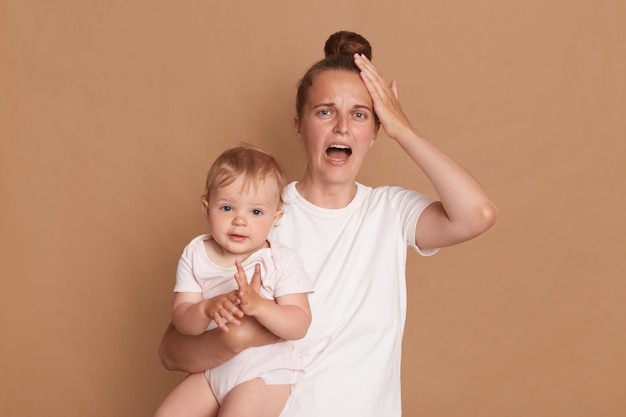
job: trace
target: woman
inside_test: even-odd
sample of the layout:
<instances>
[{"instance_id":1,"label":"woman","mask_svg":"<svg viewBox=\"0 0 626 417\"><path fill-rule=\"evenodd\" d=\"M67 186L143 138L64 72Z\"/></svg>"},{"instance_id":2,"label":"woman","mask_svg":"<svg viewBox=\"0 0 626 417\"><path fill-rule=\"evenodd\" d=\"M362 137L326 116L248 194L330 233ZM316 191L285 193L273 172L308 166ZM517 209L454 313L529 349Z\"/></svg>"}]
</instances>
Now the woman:
<instances>
[{"instance_id":1,"label":"woman","mask_svg":"<svg viewBox=\"0 0 626 417\"><path fill-rule=\"evenodd\" d=\"M406 309L405 276L406 248L410 247L425 255L433 254L438 248L456 244L480 235L496 222L496 209L474 178L412 126L400 106L395 81L388 85L370 61L371 49L366 39L352 32L337 32L328 39L325 46L326 58L313 65L301 80L296 100L295 129L305 149L307 166L302 180L290 184L285 192L285 215L272 237L297 251L314 283L315 290L310 299L313 319L308 335L297 344L305 359L306 377L296 388L281 416L342 417L348 415L393 417L401 415L400 382L400 352ZM194 339L184 338L170 327L164 337L160 350L162 361L167 368L192 372L216 366L246 347L275 342L275 338L252 320L248 320L226 335L212 332ZM381 126L390 138L396 141L431 182L439 197L438 202L417 192L394 187L371 188L355 182L359 169Z\"/></svg>"}]
</instances>

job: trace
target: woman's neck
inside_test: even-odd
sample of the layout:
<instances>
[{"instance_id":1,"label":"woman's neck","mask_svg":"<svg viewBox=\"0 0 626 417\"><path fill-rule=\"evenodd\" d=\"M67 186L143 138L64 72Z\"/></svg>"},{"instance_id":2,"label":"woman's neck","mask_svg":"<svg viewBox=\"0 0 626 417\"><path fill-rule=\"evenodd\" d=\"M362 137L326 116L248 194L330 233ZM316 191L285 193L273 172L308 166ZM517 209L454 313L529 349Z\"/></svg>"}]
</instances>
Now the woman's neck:
<instances>
[{"instance_id":1,"label":"woman's neck","mask_svg":"<svg viewBox=\"0 0 626 417\"><path fill-rule=\"evenodd\" d=\"M334 209L345 208L354 198L357 191L357 187L355 182L339 184L325 183L317 182L305 177L296 184L296 189L302 197L312 204L321 208Z\"/></svg>"}]
</instances>

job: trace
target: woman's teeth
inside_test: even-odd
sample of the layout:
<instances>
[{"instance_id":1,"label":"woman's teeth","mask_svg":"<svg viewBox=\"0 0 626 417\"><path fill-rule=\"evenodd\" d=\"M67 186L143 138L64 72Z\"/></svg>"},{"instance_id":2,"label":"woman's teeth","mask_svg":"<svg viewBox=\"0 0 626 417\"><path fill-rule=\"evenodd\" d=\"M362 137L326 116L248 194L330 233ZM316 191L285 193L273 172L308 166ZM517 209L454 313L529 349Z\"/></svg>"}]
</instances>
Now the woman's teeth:
<instances>
[{"instance_id":1,"label":"woman's teeth","mask_svg":"<svg viewBox=\"0 0 626 417\"><path fill-rule=\"evenodd\" d=\"M339 145L334 145L328 148L327 147L326 153L329 158L334 159L345 159L351 155L352 151L350 147Z\"/></svg>"}]
</instances>

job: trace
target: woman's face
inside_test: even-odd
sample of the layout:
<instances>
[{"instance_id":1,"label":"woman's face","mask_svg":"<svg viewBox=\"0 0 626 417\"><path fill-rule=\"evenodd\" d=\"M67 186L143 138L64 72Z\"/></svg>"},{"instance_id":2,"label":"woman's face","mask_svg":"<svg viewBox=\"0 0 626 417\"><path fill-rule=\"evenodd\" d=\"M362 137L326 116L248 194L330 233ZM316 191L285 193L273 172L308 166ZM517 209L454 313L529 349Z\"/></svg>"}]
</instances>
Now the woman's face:
<instances>
[{"instance_id":1,"label":"woman's face","mask_svg":"<svg viewBox=\"0 0 626 417\"><path fill-rule=\"evenodd\" d=\"M357 73L335 70L329 70L316 75L308 92L307 100L300 116L296 118L296 131L304 144L307 160L307 171L305 175L327 183L341 184L354 182L367 152L374 143L378 131L371 97L360 77Z\"/></svg>"}]
</instances>

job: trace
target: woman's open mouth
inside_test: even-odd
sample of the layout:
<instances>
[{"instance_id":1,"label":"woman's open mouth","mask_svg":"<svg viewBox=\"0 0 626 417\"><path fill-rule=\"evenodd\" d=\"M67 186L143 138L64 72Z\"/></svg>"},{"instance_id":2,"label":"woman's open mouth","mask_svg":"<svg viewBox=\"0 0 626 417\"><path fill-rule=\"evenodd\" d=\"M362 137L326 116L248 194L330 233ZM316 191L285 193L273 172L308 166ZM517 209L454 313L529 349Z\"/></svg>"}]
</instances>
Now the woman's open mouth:
<instances>
[{"instance_id":1,"label":"woman's open mouth","mask_svg":"<svg viewBox=\"0 0 626 417\"><path fill-rule=\"evenodd\" d=\"M326 149L326 153L327 157L333 161L345 161L351 156L352 152L351 148L347 146L341 145L332 145Z\"/></svg>"}]
</instances>

